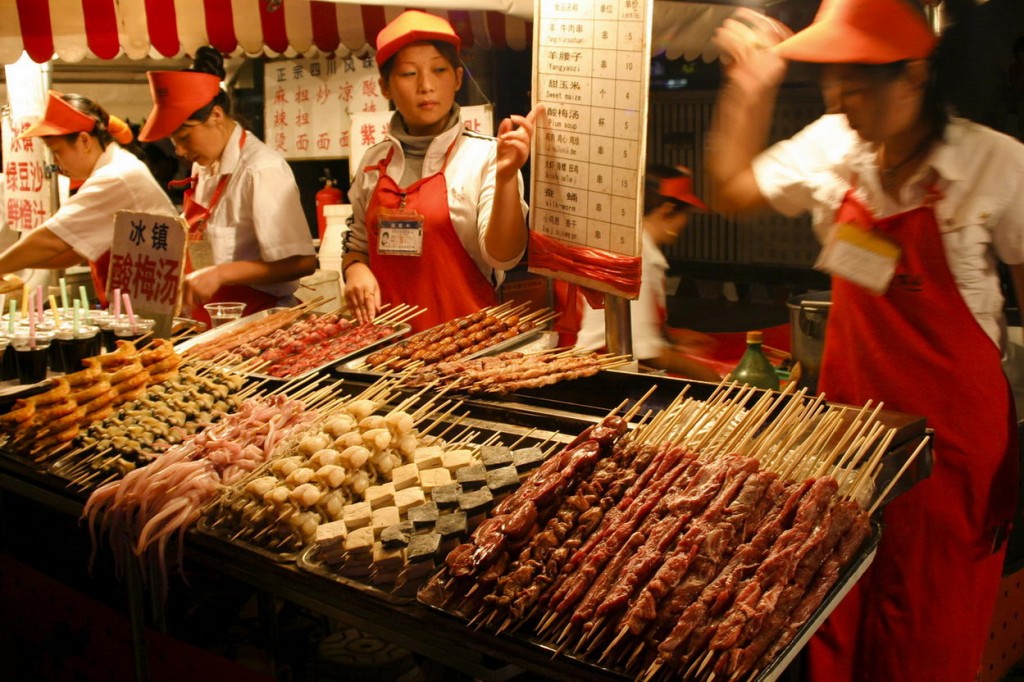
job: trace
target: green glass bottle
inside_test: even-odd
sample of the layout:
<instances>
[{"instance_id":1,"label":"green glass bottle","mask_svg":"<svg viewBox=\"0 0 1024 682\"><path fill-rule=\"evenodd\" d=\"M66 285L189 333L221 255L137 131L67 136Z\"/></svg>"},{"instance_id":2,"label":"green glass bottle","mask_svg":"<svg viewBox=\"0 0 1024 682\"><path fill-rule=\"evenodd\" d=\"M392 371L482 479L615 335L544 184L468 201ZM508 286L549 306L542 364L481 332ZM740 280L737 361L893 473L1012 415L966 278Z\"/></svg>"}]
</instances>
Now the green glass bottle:
<instances>
[{"instance_id":1,"label":"green glass bottle","mask_svg":"<svg viewBox=\"0 0 1024 682\"><path fill-rule=\"evenodd\" d=\"M761 331L748 331L746 337L747 349L737 365L728 377L728 381L735 381L755 387L764 389L779 390L780 385L779 378L774 367L768 360L762 350L763 335Z\"/></svg>"}]
</instances>

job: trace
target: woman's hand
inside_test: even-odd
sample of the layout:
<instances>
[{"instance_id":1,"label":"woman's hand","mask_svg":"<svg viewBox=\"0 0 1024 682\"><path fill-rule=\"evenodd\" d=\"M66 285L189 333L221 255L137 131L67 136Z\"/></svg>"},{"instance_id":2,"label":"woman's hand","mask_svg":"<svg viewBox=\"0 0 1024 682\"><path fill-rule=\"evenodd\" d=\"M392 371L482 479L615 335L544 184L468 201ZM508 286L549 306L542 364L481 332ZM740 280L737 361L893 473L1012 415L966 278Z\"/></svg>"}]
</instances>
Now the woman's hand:
<instances>
[{"instance_id":1,"label":"woman's hand","mask_svg":"<svg viewBox=\"0 0 1024 682\"><path fill-rule=\"evenodd\" d=\"M344 270L345 287L344 294L348 308L353 313L360 324L368 324L376 317L381 305L381 295L377 280L368 266L360 262L355 262Z\"/></svg>"},{"instance_id":2,"label":"woman's hand","mask_svg":"<svg viewBox=\"0 0 1024 682\"><path fill-rule=\"evenodd\" d=\"M497 148L496 173L499 181L514 176L529 158L532 138L536 119L544 109L543 105L537 104L527 116L514 115L503 120L499 127L497 138Z\"/></svg>"},{"instance_id":3,"label":"woman's hand","mask_svg":"<svg viewBox=\"0 0 1024 682\"><path fill-rule=\"evenodd\" d=\"M759 93L777 88L785 76L787 62L772 48L793 34L785 25L749 8L740 8L716 30L713 41L720 50L726 74L732 83L751 93Z\"/></svg>"},{"instance_id":4,"label":"woman's hand","mask_svg":"<svg viewBox=\"0 0 1024 682\"><path fill-rule=\"evenodd\" d=\"M219 266L215 265L194 271L186 275L183 285L182 306L186 308L193 308L203 304L210 300L223 283L219 270Z\"/></svg>"}]
</instances>

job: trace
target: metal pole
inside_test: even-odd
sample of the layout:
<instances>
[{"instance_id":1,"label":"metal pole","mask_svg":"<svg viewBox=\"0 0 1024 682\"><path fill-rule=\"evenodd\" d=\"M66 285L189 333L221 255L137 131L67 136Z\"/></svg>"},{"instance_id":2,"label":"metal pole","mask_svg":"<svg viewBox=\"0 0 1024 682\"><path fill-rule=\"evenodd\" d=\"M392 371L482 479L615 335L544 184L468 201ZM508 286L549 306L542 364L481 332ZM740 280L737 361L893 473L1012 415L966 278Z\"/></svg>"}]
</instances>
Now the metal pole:
<instances>
[{"instance_id":1,"label":"metal pole","mask_svg":"<svg viewBox=\"0 0 1024 682\"><path fill-rule=\"evenodd\" d=\"M606 345L608 352L614 355L632 355L633 347L632 342L630 300L610 294L605 294L605 315Z\"/></svg>"}]
</instances>

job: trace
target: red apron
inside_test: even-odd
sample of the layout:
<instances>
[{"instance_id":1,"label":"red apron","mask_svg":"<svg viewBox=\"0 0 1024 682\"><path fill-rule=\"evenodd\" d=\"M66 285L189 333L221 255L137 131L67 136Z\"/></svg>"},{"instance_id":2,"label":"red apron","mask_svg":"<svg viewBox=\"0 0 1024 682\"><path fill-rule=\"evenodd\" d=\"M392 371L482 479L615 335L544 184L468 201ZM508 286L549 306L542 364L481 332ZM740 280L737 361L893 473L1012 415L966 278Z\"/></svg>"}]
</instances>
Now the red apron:
<instances>
[{"instance_id":1,"label":"red apron","mask_svg":"<svg viewBox=\"0 0 1024 682\"><path fill-rule=\"evenodd\" d=\"M830 401L859 405L870 399L884 401L886 409L923 415L935 433L933 474L885 507L881 541L874 563L811 641L809 649L809 679L815 682L871 681L967 682L976 678L989 632L1006 547L993 552L996 529L1003 529L1013 515L1017 486L1016 426L1010 389L1001 367L1000 351L976 320L960 294L948 264L934 211L930 204L877 221L849 192L837 215L837 221L875 230L903 248L890 291L879 297L840 277L832 277L832 302L819 384Z\"/></svg>"},{"instance_id":2,"label":"red apron","mask_svg":"<svg viewBox=\"0 0 1024 682\"><path fill-rule=\"evenodd\" d=\"M106 308L108 304L106 294L106 290L109 274L110 250L108 250L95 261L90 260L88 261L91 277L97 297L101 308Z\"/></svg>"},{"instance_id":3,"label":"red apron","mask_svg":"<svg viewBox=\"0 0 1024 682\"><path fill-rule=\"evenodd\" d=\"M169 184L174 187L184 187L183 216L188 226L188 242L199 241L203 238L209 217L217 206L228 183L231 175L223 175L217 184L208 207L204 207L195 200L195 188L198 180L196 176L180 181L173 181ZM224 285L217 290L208 302L242 302L246 304L243 315L249 315L276 306L278 301L276 297L270 294L246 285ZM205 309L200 305L190 311L191 318L210 325L210 319ZM239 150L243 146L248 132L243 129L239 142ZM193 271L190 260L186 252L186 273Z\"/></svg>"},{"instance_id":4,"label":"red apron","mask_svg":"<svg viewBox=\"0 0 1024 682\"><path fill-rule=\"evenodd\" d=\"M405 303L425 307L426 311L410 321L413 331L419 331L496 304L497 298L495 288L483 274L465 249L452 224L447 199L447 188L444 173L451 151L449 147L441 171L421 179L403 190L385 172L393 156L394 149L376 166L366 167L366 171L376 170L380 173L365 215L371 268L380 286L382 303L394 305ZM395 209L400 207L414 210L424 217L422 256L385 255L378 252L378 214L380 208Z\"/></svg>"}]
</instances>

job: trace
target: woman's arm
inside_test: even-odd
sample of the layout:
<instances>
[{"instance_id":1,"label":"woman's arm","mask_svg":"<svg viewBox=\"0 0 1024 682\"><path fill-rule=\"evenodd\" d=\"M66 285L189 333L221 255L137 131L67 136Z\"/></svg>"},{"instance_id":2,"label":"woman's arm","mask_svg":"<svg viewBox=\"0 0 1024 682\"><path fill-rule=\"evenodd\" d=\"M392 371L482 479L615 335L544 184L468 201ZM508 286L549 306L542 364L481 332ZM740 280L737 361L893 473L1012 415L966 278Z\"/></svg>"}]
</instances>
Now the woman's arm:
<instances>
[{"instance_id":1,"label":"woman's arm","mask_svg":"<svg viewBox=\"0 0 1024 682\"><path fill-rule=\"evenodd\" d=\"M293 256L288 258L270 262L258 261L235 261L212 266L192 272L186 278L183 293L183 306L190 307L208 301L221 286L234 284L241 285L266 284L291 281L313 273L317 265L316 256Z\"/></svg>"},{"instance_id":2,"label":"woman's arm","mask_svg":"<svg viewBox=\"0 0 1024 682\"><path fill-rule=\"evenodd\" d=\"M494 196L490 217L484 237L484 246L492 258L498 261L508 261L517 257L525 248L527 240L526 222L521 207L522 200L519 190L519 171L529 158L531 141L537 116L543 109L543 105L536 105L526 117L515 115L502 121L497 138L497 149Z\"/></svg>"},{"instance_id":3,"label":"woman's arm","mask_svg":"<svg viewBox=\"0 0 1024 682\"><path fill-rule=\"evenodd\" d=\"M688 378L703 381L718 383L722 378L716 371L695 359L687 357L677 352L670 346L666 346L660 356L642 361L642 363L658 369L664 370Z\"/></svg>"},{"instance_id":4,"label":"woman's arm","mask_svg":"<svg viewBox=\"0 0 1024 682\"><path fill-rule=\"evenodd\" d=\"M720 91L708 139L706 154L708 170L713 189L710 194L712 209L723 212L735 212L761 207L767 204L757 185L752 168L752 161L765 147L778 90L786 72L786 62L770 48L789 34L784 26L748 9L740 9L715 33L715 41L722 53L726 80Z\"/></svg>"},{"instance_id":5,"label":"woman's arm","mask_svg":"<svg viewBox=\"0 0 1024 682\"><path fill-rule=\"evenodd\" d=\"M0 273L6 273L29 268L59 269L82 262L83 258L73 250L69 244L45 227L41 227L29 232L16 243L0 254Z\"/></svg>"}]
</instances>

